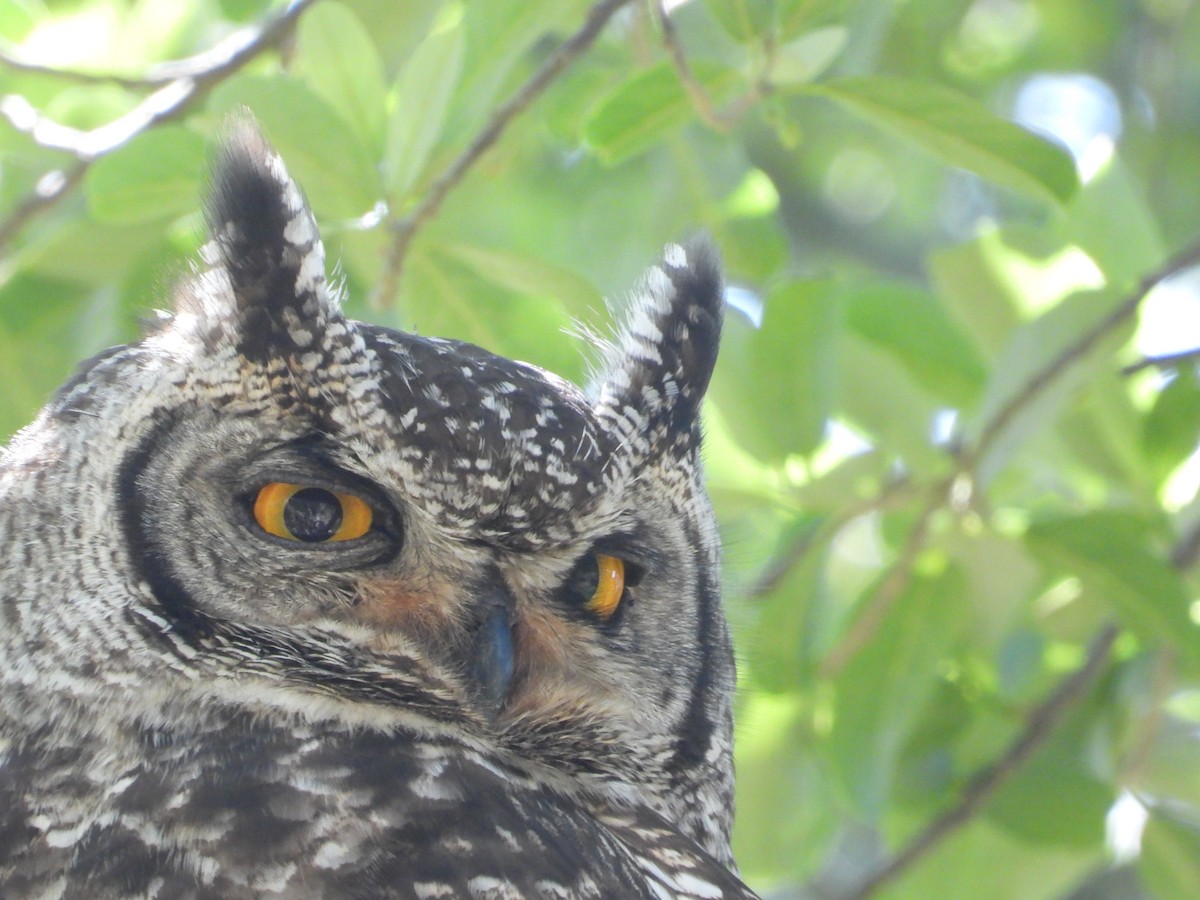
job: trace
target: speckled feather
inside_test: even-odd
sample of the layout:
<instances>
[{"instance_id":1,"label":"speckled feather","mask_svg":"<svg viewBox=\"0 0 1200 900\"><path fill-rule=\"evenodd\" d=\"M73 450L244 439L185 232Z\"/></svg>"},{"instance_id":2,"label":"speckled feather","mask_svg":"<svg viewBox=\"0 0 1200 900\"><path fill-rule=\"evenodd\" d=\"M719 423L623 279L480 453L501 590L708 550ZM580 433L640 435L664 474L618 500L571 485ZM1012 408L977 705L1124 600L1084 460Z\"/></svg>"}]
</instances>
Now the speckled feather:
<instances>
[{"instance_id":1,"label":"speckled feather","mask_svg":"<svg viewBox=\"0 0 1200 900\"><path fill-rule=\"evenodd\" d=\"M698 412L716 357L723 303L718 263L703 241L669 247L635 291L593 386L585 392L542 370L460 342L415 336L346 320L328 283L317 225L282 163L249 123L237 124L219 154L208 212L209 236L196 271L179 286L172 313L141 341L87 362L0 458L0 895L57 897L753 897L735 874L730 853L733 660L720 601L716 528L700 481ZM356 494L374 510L371 531L345 543L309 545L269 535L256 525L248 498L275 479ZM577 588L598 552L623 558L631 574L617 614L602 621L579 601Z\"/></svg>"}]
</instances>

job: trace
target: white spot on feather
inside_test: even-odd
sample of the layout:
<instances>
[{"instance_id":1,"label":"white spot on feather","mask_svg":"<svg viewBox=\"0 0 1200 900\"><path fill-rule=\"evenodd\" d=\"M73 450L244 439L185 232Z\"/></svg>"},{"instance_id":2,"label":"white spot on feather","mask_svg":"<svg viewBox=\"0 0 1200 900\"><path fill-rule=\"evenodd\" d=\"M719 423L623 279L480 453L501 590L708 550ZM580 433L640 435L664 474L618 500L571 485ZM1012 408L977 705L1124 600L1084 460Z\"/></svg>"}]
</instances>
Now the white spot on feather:
<instances>
[{"instance_id":1,"label":"white spot on feather","mask_svg":"<svg viewBox=\"0 0 1200 900\"><path fill-rule=\"evenodd\" d=\"M681 245L675 244L669 244L664 249L663 257L665 262L669 265L675 268L686 268L688 263L686 253Z\"/></svg>"}]
</instances>

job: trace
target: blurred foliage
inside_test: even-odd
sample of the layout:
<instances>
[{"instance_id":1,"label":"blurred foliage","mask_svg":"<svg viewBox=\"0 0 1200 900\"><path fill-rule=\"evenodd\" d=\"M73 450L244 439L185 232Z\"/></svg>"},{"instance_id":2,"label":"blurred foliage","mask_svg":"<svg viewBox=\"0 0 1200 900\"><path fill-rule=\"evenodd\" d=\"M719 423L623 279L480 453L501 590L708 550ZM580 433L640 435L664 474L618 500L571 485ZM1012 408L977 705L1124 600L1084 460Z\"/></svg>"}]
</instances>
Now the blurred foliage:
<instances>
[{"instance_id":1,"label":"blurred foliage","mask_svg":"<svg viewBox=\"0 0 1200 900\"><path fill-rule=\"evenodd\" d=\"M508 130L410 244L394 306L369 303L389 255L390 224L402 217L589 11L583 0L324 0L305 12L292 38L217 84L184 115L130 137L93 163L58 203L28 215L21 206L78 159L49 145L47 124L90 130L125 115L154 89L135 82L156 63L197 53L278 11L264 0L0 0L0 34L7 55L72 72L125 75L133 81L76 78L0 64L0 435L25 423L78 359L132 338L197 251L206 149L231 111L249 106L310 196L355 317L470 340L581 380L587 368L570 323L608 327L603 297L620 298L663 244L699 228L712 233L728 264L731 312L707 411L709 481L727 542L727 596L740 653L738 854L746 880L770 897L830 897L849 890L972 788L975 773L1011 760L1010 743L1029 728L1042 741L970 818L879 892L895 898L1187 897L1200 891L1200 586L1193 564L1200 544L1200 381L1196 373L1200 279L1183 273L1141 299L1137 283L1200 233L1200 3L1192 0L698 0L673 5L670 22L693 76L681 81L652 7L633 2ZM1046 722L1029 717L1085 657L1090 639L1113 620L1122 630L1097 677ZM1145 355L1177 354L1165 363L1136 366Z\"/></svg>"}]
</instances>

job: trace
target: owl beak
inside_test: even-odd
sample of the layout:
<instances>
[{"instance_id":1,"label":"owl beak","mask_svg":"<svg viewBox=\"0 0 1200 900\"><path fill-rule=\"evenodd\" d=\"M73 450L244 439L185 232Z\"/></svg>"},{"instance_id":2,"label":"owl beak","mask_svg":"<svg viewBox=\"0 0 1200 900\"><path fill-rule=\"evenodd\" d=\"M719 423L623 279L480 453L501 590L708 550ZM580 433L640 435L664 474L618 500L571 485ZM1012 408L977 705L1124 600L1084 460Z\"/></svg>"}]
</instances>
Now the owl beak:
<instances>
[{"instance_id":1,"label":"owl beak","mask_svg":"<svg viewBox=\"0 0 1200 900\"><path fill-rule=\"evenodd\" d=\"M493 719L499 714L505 702L515 669L515 660L511 598L502 587L488 588L480 597L481 621L475 632L470 670L476 686L478 701L485 712Z\"/></svg>"}]
</instances>

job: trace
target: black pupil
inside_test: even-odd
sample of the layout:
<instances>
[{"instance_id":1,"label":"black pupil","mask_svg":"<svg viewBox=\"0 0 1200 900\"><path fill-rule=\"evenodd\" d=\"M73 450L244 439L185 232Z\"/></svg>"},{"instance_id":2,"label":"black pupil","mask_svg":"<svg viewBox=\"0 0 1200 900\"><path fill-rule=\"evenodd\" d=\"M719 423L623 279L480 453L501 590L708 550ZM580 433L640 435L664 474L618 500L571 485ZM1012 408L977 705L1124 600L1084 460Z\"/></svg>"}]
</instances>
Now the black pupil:
<instances>
[{"instance_id":1,"label":"black pupil","mask_svg":"<svg viewBox=\"0 0 1200 900\"><path fill-rule=\"evenodd\" d=\"M577 602L581 604L585 604L590 601L598 589L600 578L598 559L595 553L589 553L580 560L570 578L569 587Z\"/></svg>"},{"instance_id":2,"label":"black pupil","mask_svg":"<svg viewBox=\"0 0 1200 900\"><path fill-rule=\"evenodd\" d=\"M321 542L329 540L336 534L343 520L342 505L336 495L329 491L319 488L306 488L297 492L287 501L283 514L283 521L289 531L298 539L305 542Z\"/></svg>"}]
</instances>

